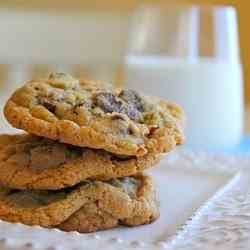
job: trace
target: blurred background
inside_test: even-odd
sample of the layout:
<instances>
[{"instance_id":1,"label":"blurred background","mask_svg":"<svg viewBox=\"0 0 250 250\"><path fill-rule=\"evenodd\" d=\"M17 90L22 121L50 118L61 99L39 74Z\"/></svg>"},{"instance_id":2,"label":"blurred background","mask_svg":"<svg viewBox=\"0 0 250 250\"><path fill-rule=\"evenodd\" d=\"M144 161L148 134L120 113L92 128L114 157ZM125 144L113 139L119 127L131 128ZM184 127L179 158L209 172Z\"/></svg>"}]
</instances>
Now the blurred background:
<instances>
[{"instance_id":1,"label":"blurred background","mask_svg":"<svg viewBox=\"0 0 250 250\"><path fill-rule=\"evenodd\" d=\"M250 97L250 39L248 28L250 3L244 0L181 0L177 1L165 0L144 1L135 0L117 1L113 0L99 1L34 0L24 1L0 1L0 35L1 39L0 54L0 98L2 106L9 94L25 80L33 78L43 77L52 71L66 71L76 76L109 81L118 86L124 86L141 90L146 93L160 96L179 103L184 107L188 118L187 130L188 144L194 147L221 148L234 148L239 145L246 147L248 140L245 135L250 131L249 113Z\"/></svg>"}]
</instances>

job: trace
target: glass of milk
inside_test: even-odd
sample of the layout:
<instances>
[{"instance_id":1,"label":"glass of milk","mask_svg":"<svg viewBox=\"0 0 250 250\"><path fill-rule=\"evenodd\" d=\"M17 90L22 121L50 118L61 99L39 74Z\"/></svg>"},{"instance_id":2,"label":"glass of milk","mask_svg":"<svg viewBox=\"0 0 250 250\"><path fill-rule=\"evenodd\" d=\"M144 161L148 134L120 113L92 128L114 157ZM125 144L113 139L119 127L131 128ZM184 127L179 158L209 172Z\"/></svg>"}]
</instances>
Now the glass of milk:
<instances>
[{"instance_id":1,"label":"glass of milk","mask_svg":"<svg viewBox=\"0 0 250 250\"><path fill-rule=\"evenodd\" d=\"M170 6L165 7L145 6L135 12L132 22L128 48L125 60L125 86L142 91L147 94L159 96L175 102L182 106L187 116L186 128L187 144L195 148L222 149L235 147L241 141L243 133L243 88L242 67L239 54L237 20L236 10L232 7Z\"/></svg>"}]
</instances>

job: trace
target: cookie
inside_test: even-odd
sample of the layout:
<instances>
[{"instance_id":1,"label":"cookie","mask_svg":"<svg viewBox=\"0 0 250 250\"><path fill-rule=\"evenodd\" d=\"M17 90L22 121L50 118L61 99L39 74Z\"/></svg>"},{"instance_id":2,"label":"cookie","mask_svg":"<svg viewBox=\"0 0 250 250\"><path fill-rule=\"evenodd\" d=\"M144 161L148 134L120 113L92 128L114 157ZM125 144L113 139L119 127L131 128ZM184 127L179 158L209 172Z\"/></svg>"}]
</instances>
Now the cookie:
<instances>
[{"instance_id":1,"label":"cookie","mask_svg":"<svg viewBox=\"0 0 250 250\"><path fill-rule=\"evenodd\" d=\"M151 177L141 175L133 177L127 177L113 180L109 182L96 182L96 199L92 202L87 203L78 211L72 215L64 222L57 227L66 231L77 231L83 233L113 228L121 225L134 226L151 223L159 217L159 204L156 197Z\"/></svg>"},{"instance_id":2,"label":"cookie","mask_svg":"<svg viewBox=\"0 0 250 250\"><path fill-rule=\"evenodd\" d=\"M52 190L60 189L74 185L87 179L98 180L105 180L119 177L130 176L142 171L155 165L161 157L152 153L148 153L147 155L140 157L115 155L106 151L79 147L61 143L48 139L26 134L18 134L12 135L4 134L0 136L0 185L3 186L16 189L29 189Z\"/></svg>"},{"instance_id":3,"label":"cookie","mask_svg":"<svg viewBox=\"0 0 250 250\"><path fill-rule=\"evenodd\" d=\"M81 208L88 201L86 197L84 184L73 188L70 188L58 191L35 191L19 190L3 188L0 188L0 219L11 222L27 224L28 225L39 225L45 227L52 227L56 225L60 224Z\"/></svg>"},{"instance_id":4,"label":"cookie","mask_svg":"<svg viewBox=\"0 0 250 250\"><path fill-rule=\"evenodd\" d=\"M18 190L1 188L0 195L0 219L11 222L17 222L30 225L39 225L45 227L56 227L66 231L70 231L89 232L118 225L118 220L125 224L131 225L135 225L148 223L158 217L158 203L155 196L155 193L151 178L141 175L132 177L125 177L104 182L98 181L90 181L79 184L72 188L68 188L57 191ZM97 210L89 211L95 207ZM99 216L94 218L95 214Z\"/></svg>"},{"instance_id":5,"label":"cookie","mask_svg":"<svg viewBox=\"0 0 250 250\"><path fill-rule=\"evenodd\" d=\"M50 74L48 79L28 82L14 93L5 105L4 114L10 124L17 128L25 130L30 133L66 143L84 147L99 149L104 149L115 154L142 156L150 152L161 153L170 151L178 144L182 143L184 139L183 132L183 112L178 106L172 103L155 98L144 96L132 90L116 90L107 85L80 80L75 79L67 74L61 73Z\"/></svg>"}]
</instances>

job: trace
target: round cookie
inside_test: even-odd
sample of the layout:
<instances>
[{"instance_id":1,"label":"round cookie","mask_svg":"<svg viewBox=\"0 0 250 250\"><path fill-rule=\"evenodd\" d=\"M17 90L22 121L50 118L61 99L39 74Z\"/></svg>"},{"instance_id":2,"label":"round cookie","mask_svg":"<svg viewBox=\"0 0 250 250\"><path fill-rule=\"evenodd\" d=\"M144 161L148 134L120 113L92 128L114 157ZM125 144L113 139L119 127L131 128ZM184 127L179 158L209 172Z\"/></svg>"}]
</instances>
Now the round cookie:
<instances>
[{"instance_id":1,"label":"round cookie","mask_svg":"<svg viewBox=\"0 0 250 250\"><path fill-rule=\"evenodd\" d=\"M30 133L78 146L99 149L104 149L115 154L141 156L153 151L157 153L167 152L173 149L177 144L181 144L184 138L182 129L183 125L183 112L178 106L172 103L155 98L143 96L132 90L116 90L103 84L95 83L82 80L80 81L64 73L56 73L50 75L48 79L28 82L14 93L8 101L5 107L4 112L6 118L14 127L25 130Z\"/></svg>"},{"instance_id":2,"label":"round cookie","mask_svg":"<svg viewBox=\"0 0 250 250\"><path fill-rule=\"evenodd\" d=\"M155 192L151 178L143 175L138 175L133 177L127 177L113 180L109 182L95 182L99 190L95 200L86 204L78 211L69 217L67 220L57 227L66 231L77 231L83 233L113 228L122 225L133 226L151 223L159 217L159 204L156 198ZM103 195L99 195L101 191Z\"/></svg>"},{"instance_id":3,"label":"round cookie","mask_svg":"<svg viewBox=\"0 0 250 250\"><path fill-rule=\"evenodd\" d=\"M137 176L114 179L105 182L95 181L84 182L73 187L57 191L14 190L2 188L0 190L0 219L10 222L21 223L31 225L39 225L45 227L56 227L66 231L71 231L88 232L113 227L120 223L128 225L136 225L148 223L156 219L159 215L158 209L159 205L156 199L155 192L151 178L143 175L137 175Z\"/></svg>"},{"instance_id":4,"label":"round cookie","mask_svg":"<svg viewBox=\"0 0 250 250\"><path fill-rule=\"evenodd\" d=\"M4 134L0 136L0 185L6 187L18 189L29 189L52 190L61 189L69 186L73 186L78 183L87 179L98 180L105 180L114 178L134 175L139 172L151 167L157 163L161 157L153 153L149 153L143 157L125 156L118 156L103 150L99 150L79 147L61 143L48 139L26 134L18 134L12 135Z\"/></svg>"}]
</instances>

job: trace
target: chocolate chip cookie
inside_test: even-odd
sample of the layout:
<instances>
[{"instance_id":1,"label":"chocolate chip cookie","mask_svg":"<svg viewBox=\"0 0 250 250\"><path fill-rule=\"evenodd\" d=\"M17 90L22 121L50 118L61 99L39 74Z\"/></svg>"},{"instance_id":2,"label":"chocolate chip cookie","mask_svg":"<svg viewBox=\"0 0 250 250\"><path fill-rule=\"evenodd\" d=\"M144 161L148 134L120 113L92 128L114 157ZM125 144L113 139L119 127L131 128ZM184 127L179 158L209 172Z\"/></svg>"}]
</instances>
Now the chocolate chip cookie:
<instances>
[{"instance_id":1,"label":"chocolate chip cookie","mask_svg":"<svg viewBox=\"0 0 250 250\"><path fill-rule=\"evenodd\" d=\"M64 222L58 226L61 229L67 231L90 232L112 228L122 225L133 226L151 223L159 217L159 204L156 197L151 177L142 175L138 175L134 177L128 177L117 179L107 182L96 182L96 188L98 187L99 191L96 197L97 199L84 205L81 209L72 215Z\"/></svg>"},{"instance_id":2,"label":"chocolate chip cookie","mask_svg":"<svg viewBox=\"0 0 250 250\"><path fill-rule=\"evenodd\" d=\"M18 189L31 189L54 190L72 186L86 179L99 180L105 180L119 177L130 176L142 171L155 165L161 157L152 153L146 155L141 157L115 155L106 151L79 147L61 143L46 138L25 134L2 134L0 137L0 185L6 187Z\"/></svg>"},{"instance_id":3,"label":"chocolate chip cookie","mask_svg":"<svg viewBox=\"0 0 250 250\"><path fill-rule=\"evenodd\" d=\"M178 106L172 103L154 98L144 96L132 90L115 90L110 86L103 84L90 82L82 80L78 80L64 73L56 73L50 75L48 79L28 82L14 93L5 106L4 113L8 121L15 127L25 130L30 133L66 143L84 147L99 149L104 149L112 153L121 155L140 156L146 155L150 152L159 153L167 152L171 150L178 144L183 143L183 112Z\"/></svg>"},{"instance_id":4,"label":"chocolate chip cookie","mask_svg":"<svg viewBox=\"0 0 250 250\"><path fill-rule=\"evenodd\" d=\"M20 190L0 188L0 219L11 222L18 222L30 225L39 225L45 227L56 227L66 231L70 231L89 232L112 227L122 224L131 226L149 223L154 220L159 216L158 206L159 206L151 178L143 175L137 175L137 176L114 179L105 182L97 181L92 181L84 182L73 187L57 191L48 191Z\"/></svg>"}]
</instances>

